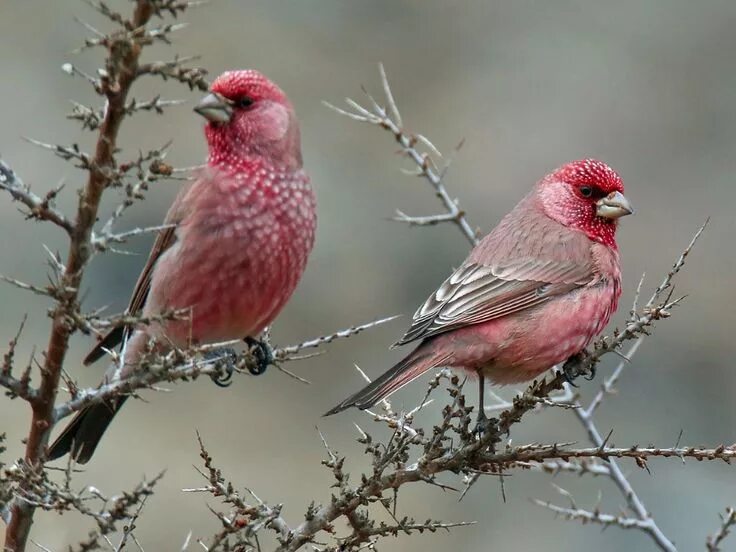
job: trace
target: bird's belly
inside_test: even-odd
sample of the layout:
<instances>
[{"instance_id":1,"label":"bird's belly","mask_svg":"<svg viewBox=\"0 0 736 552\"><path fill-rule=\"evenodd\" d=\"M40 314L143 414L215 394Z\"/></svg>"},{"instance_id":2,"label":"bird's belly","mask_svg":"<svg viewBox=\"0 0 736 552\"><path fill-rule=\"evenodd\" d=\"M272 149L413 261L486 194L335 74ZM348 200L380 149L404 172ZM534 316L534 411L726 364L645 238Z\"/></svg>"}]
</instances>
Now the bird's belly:
<instances>
[{"instance_id":1,"label":"bird's belly","mask_svg":"<svg viewBox=\"0 0 736 552\"><path fill-rule=\"evenodd\" d=\"M279 239L272 239L266 235L255 244L252 235L248 241L220 235L216 237L200 236L198 246L180 250L160 262L175 264L171 269L162 270L157 266L157 274L166 274L152 285L152 310L159 311L184 309L189 311L188 319L168 322L160 330L164 338L179 346L184 347L194 343L208 343L257 335L270 323L291 295L303 270L303 264L294 267L295 253Z\"/></svg>"},{"instance_id":2,"label":"bird's belly","mask_svg":"<svg viewBox=\"0 0 736 552\"><path fill-rule=\"evenodd\" d=\"M548 302L539 307L513 315L458 330L454 340L455 366L472 370L481 370L495 384L509 384L531 380L550 368L582 350L603 330L615 308L615 285L602 284L595 287L586 288Z\"/></svg>"}]
</instances>

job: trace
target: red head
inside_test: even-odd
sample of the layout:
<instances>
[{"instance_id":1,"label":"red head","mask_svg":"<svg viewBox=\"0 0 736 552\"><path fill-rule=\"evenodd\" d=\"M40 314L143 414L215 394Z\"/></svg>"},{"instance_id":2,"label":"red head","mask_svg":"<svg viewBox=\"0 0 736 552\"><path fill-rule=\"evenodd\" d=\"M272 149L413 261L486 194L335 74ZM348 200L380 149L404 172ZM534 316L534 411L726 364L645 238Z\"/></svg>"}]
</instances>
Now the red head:
<instances>
[{"instance_id":1,"label":"red head","mask_svg":"<svg viewBox=\"0 0 736 552\"><path fill-rule=\"evenodd\" d=\"M239 70L222 73L212 84L210 88L212 93L207 96L195 107L196 111L208 120L205 129L210 154L209 163L217 165L228 165L232 167L251 164L257 156L275 165L281 165L291 169L299 168L302 164L299 129L292 105L281 89L266 77L254 70Z\"/></svg>"},{"instance_id":2,"label":"red head","mask_svg":"<svg viewBox=\"0 0 736 552\"><path fill-rule=\"evenodd\" d=\"M546 215L562 224L582 231L591 239L616 248L615 233L618 218L634 212L624 194L623 182L618 174L603 162L592 158L570 162L544 177L537 185L536 194Z\"/></svg>"}]
</instances>

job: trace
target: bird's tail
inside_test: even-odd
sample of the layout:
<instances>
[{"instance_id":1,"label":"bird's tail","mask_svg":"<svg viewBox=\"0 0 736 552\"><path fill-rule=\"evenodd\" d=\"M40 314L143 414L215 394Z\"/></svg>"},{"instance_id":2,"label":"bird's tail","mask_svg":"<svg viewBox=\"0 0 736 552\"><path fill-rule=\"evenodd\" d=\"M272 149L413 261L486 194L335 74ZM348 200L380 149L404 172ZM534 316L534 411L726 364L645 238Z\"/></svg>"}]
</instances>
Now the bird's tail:
<instances>
[{"instance_id":1,"label":"bird's tail","mask_svg":"<svg viewBox=\"0 0 736 552\"><path fill-rule=\"evenodd\" d=\"M84 464L89 461L107 428L117 412L121 408L127 397L123 396L115 400L92 405L80 410L50 447L48 455L49 460L55 460L68 453L80 464Z\"/></svg>"},{"instance_id":2,"label":"bird's tail","mask_svg":"<svg viewBox=\"0 0 736 552\"><path fill-rule=\"evenodd\" d=\"M432 351L428 351L421 345L417 349L376 379L359 391L349 397L327 412L324 416L332 415L352 407L356 407L362 410L368 409L431 369L445 364L449 359L449 355L438 355Z\"/></svg>"}]
</instances>

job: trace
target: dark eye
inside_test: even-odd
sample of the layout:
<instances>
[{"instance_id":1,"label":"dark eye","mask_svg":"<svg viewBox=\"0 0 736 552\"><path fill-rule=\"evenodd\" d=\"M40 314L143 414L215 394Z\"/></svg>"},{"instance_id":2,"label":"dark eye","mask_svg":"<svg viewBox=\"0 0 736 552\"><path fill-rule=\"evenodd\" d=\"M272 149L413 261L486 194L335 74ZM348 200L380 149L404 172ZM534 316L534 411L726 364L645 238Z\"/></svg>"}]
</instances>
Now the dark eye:
<instances>
[{"instance_id":1,"label":"dark eye","mask_svg":"<svg viewBox=\"0 0 736 552\"><path fill-rule=\"evenodd\" d=\"M586 186L584 185L579 188L580 193L583 197L588 198L592 197L593 193L593 188L590 186Z\"/></svg>"},{"instance_id":2,"label":"dark eye","mask_svg":"<svg viewBox=\"0 0 736 552\"><path fill-rule=\"evenodd\" d=\"M240 108L247 108L253 105L254 101L252 98L247 97L243 97L235 101L236 106Z\"/></svg>"}]
</instances>

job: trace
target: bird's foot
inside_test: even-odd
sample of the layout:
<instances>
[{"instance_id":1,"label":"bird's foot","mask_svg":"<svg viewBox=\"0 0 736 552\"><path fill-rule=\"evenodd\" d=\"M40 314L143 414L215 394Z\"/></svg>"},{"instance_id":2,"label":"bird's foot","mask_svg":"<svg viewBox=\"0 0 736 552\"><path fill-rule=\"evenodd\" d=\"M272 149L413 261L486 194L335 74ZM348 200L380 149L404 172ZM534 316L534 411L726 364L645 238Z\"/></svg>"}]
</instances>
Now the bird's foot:
<instances>
[{"instance_id":1,"label":"bird's foot","mask_svg":"<svg viewBox=\"0 0 736 552\"><path fill-rule=\"evenodd\" d=\"M587 381L591 381L595 377L596 371L596 365L593 363L588 366L586 361L589 356L588 352L584 350L579 353L570 357L564 364L562 368L562 372L565 379L568 383L574 387L579 387L573 381L582 375Z\"/></svg>"},{"instance_id":2,"label":"bird's foot","mask_svg":"<svg viewBox=\"0 0 736 552\"><path fill-rule=\"evenodd\" d=\"M269 365L273 364L274 362L273 350L269 344L251 337L246 337L244 341L248 347L248 349L252 356L253 361L247 363L248 371L253 375L260 375L264 373Z\"/></svg>"},{"instance_id":3,"label":"bird's foot","mask_svg":"<svg viewBox=\"0 0 736 552\"><path fill-rule=\"evenodd\" d=\"M483 437L486 432L490 429L491 424L491 420L488 418L483 409L480 409L477 418L475 427L473 432L479 439Z\"/></svg>"},{"instance_id":4,"label":"bird's foot","mask_svg":"<svg viewBox=\"0 0 736 552\"><path fill-rule=\"evenodd\" d=\"M221 370L211 375L212 380L218 387L229 387L231 384L237 358L237 352L231 348L221 348L212 350L205 353L204 357L206 361L220 364Z\"/></svg>"}]
</instances>

